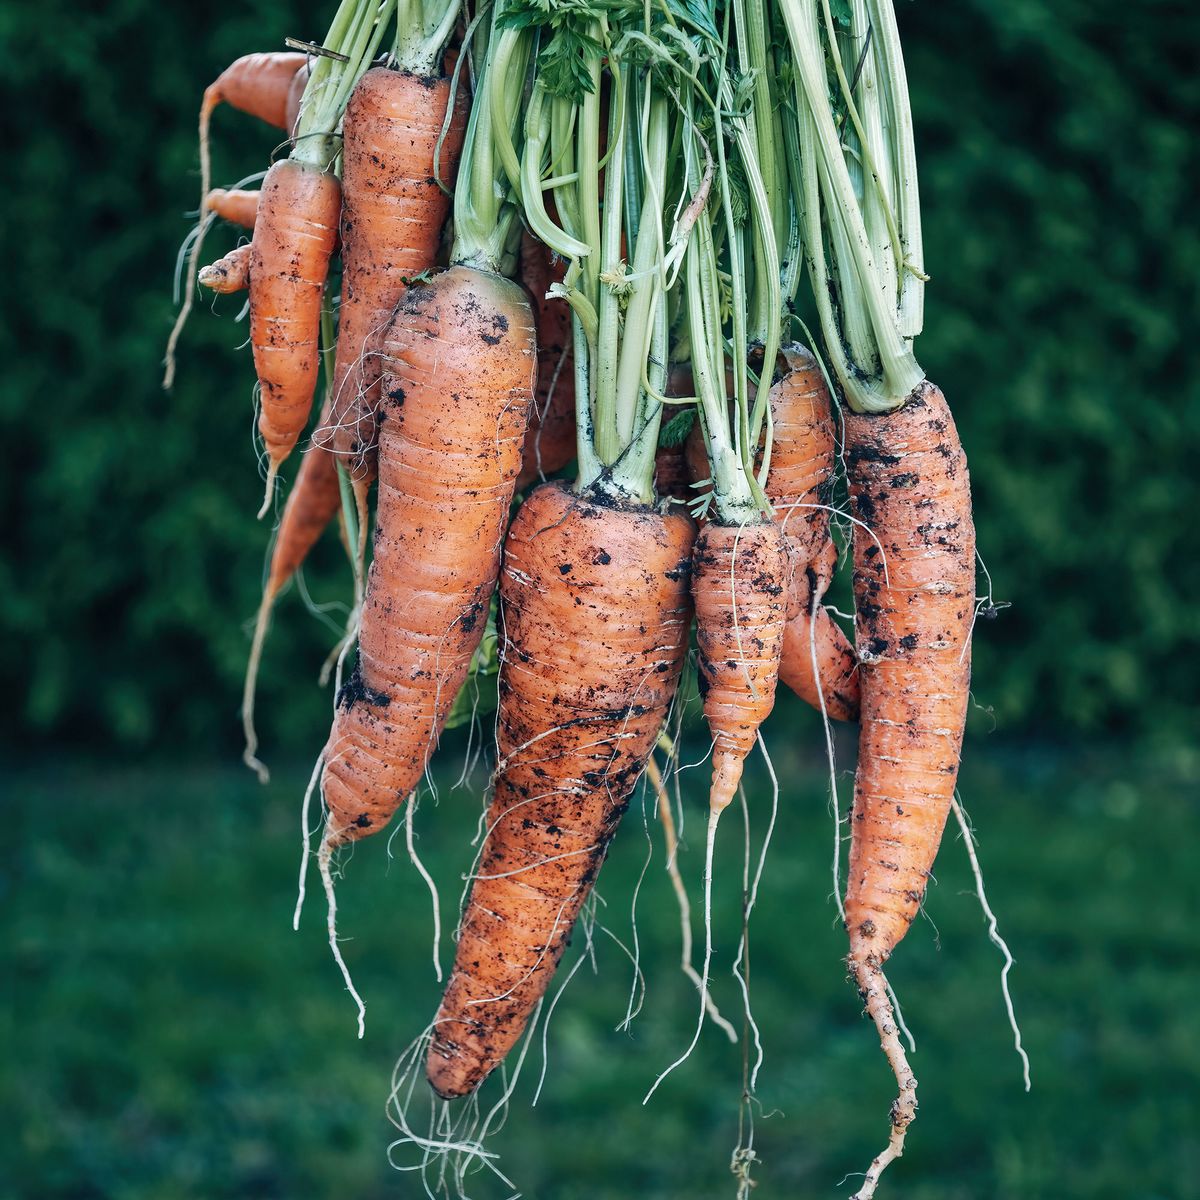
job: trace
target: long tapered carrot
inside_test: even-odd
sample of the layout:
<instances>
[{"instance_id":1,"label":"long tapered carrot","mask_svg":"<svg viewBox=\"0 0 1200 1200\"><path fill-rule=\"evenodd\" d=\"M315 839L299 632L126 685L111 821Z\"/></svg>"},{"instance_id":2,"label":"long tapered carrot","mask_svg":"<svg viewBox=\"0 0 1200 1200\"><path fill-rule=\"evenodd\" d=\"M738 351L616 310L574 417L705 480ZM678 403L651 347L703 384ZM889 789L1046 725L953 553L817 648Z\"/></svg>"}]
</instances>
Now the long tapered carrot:
<instances>
[{"instance_id":1,"label":"long tapered carrot","mask_svg":"<svg viewBox=\"0 0 1200 1200\"><path fill-rule=\"evenodd\" d=\"M484 630L521 455L535 368L535 334L528 300L521 286L490 272L457 266L406 289L383 339L379 481L374 549L361 624L358 667L339 695L335 720L324 753L323 791L328 819L323 851L382 829L420 779Z\"/></svg>"},{"instance_id":2,"label":"long tapered carrot","mask_svg":"<svg viewBox=\"0 0 1200 1200\"><path fill-rule=\"evenodd\" d=\"M884 415L846 415L847 459L853 515L866 527L854 531L854 584L862 705L845 910L850 945L849 966L899 1084L888 1147L874 1160L859 1195L870 1196L884 1167L902 1152L905 1132L916 1113L916 1083L899 1040L882 967L911 924L921 904L954 794L968 701L975 548L967 463L948 406L938 388L923 382L897 412Z\"/></svg>"},{"instance_id":3,"label":"long tapered carrot","mask_svg":"<svg viewBox=\"0 0 1200 1200\"><path fill-rule=\"evenodd\" d=\"M439 168L446 187L453 185L465 127L465 101L461 91L445 138L441 133L451 95L450 82L376 66L364 74L351 95L344 118L343 173L343 288L330 420L316 436L317 443L332 450L360 487L374 477L376 457L376 412L380 400L378 340L407 282L434 266L451 200L434 176Z\"/></svg>"},{"instance_id":4,"label":"long tapered carrot","mask_svg":"<svg viewBox=\"0 0 1200 1200\"><path fill-rule=\"evenodd\" d=\"M563 468L576 456L576 434L574 399L574 357L570 310L564 298L548 295L550 287L564 279L564 264L555 260L548 249L524 230L520 250L521 278L531 293L538 333L538 381L525 444L525 462L517 485L519 490Z\"/></svg>"},{"instance_id":5,"label":"long tapered carrot","mask_svg":"<svg viewBox=\"0 0 1200 1200\"><path fill-rule=\"evenodd\" d=\"M699 687L708 724L714 740L710 811L719 812L731 802L741 778L744 759L756 740L759 728L773 707L786 619L788 556L779 524L765 520L738 526L709 521L696 539L692 585L696 611Z\"/></svg>"},{"instance_id":6,"label":"long tapered carrot","mask_svg":"<svg viewBox=\"0 0 1200 1200\"><path fill-rule=\"evenodd\" d=\"M313 446L302 457L300 467L286 503L273 544L267 577L259 607L244 682L242 715L245 744L243 759L266 783L268 776L266 768L257 757L258 740L254 720L254 708L257 678L271 613L276 600L303 562L337 512L342 500L335 462L328 453Z\"/></svg>"},{"instance_id":7,"label":"long tapered carrot","mask_svg":"<svg viewBox=\"0 0 1200 1200\"><path fill-rule=\"evenodd\" d=\"M432 1087L445 1098L472 1092L515 1044L550 981L674 696L685 653L691 606L688 592L689 558L695 525L684 515L600 503L553 482L537 487L518 512L507 538L501 580L502 663L499 684L498 763L485 843L459 934L455 963L435 1023L426 1066Z\"/></svg>"},{"instance_id":8,"label":"long tapered carrot","mask_svg":"<svg viewBox=\"0 0 1200 1200\"><path fill-rule=\"evenodd\" d=\"M250 281L250 337L260 389L259 427L269 459L267 498L279 465L293 448L309 417L319 366L319 332L321 305L330 257L335 244L340 207L340 189L336 175L294 158L275 163L263 181L251 246Z\"/></svg>"}]
</instances>

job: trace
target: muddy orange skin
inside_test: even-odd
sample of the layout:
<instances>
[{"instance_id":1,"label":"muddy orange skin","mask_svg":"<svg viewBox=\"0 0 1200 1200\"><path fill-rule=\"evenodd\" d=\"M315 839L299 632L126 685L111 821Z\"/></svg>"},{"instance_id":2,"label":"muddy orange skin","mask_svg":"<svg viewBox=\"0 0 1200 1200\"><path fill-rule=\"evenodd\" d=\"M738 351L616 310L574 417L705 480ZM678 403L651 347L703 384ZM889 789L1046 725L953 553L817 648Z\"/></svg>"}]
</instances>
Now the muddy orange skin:
<instances>
[{"instance_id":1,"label":"muddy orange skin","mask_svg":"<svg viewBox=\"0 0 1200 1200\"><path fill-rule=\"evenodd\" d=\"M220 259L201 270L198 276L198 282L218 294L231 294L246 290L249 284L251 246L247 243L234 249Z\"/></svg>"},{"instance_id":2,"label":"muddy orange skin","mask_svg":"<svg viewBox=\"0 0 1200 1200\"><path fill-rule=\"evenodd\" d=\"M501 276L457 266L405 290L382 342L383 365L376 529L360 633L358 667L338 697L336 717L325 749L324 796L328 811L327 842L336 845L380 831L418 783L484 631L521 456L535 369L535 331L525 290Z\"/></svg>"},{"instance_id":3,"label":"muddy orange skin","mask_svg":"<svg viewBox=\"0 0 1200 1200\"><path fill-rule=\"evenodd\" d=\"M466 123L466 98L461 93L437 165L434 160L450 96L450 82L376 66L363 75L350 97L343 121L342 228L343 280L330 421L314 440L332 450L357 482L366 484L376 473L377 432L375 414L379 404L380 338L408 281L434 268L451 200L434 175L439 166L446 187L453 187Z\"/></svg>"},{"instance_id":4,"label":"muddy orange skin","mask_svg":"<svg viewBox=\"0 0 1200 1200\"><path fill-rule=\"evenodd\" d=\"M319 369L319 332L322 297L337 232L340 192L337 177L291 158L276 163L264 178L251 245L250 280L250 336L260 388L260 432L273 467L288 456L308 421Z\"/></svg>"},{"instance_id":5,"label":"muddy orange skin","mask_svg":"<svg viewBox=\"0 0 1200 1200\"><path fill-rule=\"evenodd\" d=\"M694 525L686 515L598 503L554 482L537 487L515 516L506 544L501 583L503 645L498 731L499 759L484 848L460 929L455 962L437 1018L426 1064L429 1081L439 1095L450 1098L469 1094L500 1064L519 1037L551 980L616 829L668 713L686 653L691 607L688 585Z\"/></svg>"},{"instance_id":6,"label":"muddy orange skin","mask_svg":"<svg viewBox=\"0 0 1200 1200\"><path fill-rule=\"evenodd\" d=\"M284 508L273 549L266 591L276 596L301 566L325 529L334 518L341 505L341 495L335 462L329 454L315 447L311 447L301 456L300 467Z\"/></svg>"},{"instance_id":7,"label":"muddy orange skin","mask_svg":"<svg viewBox=\"0 0 1200 1200\"><path fill-rule=\"evenodd\" d=\"M709 727L714 740L710 807L720 811L732 800L741 777L743 762L756 740L759 728L773 707L786 619L788 558L779 524L765 519L759 523L737 526L707 522L696 540L692 587L696 610L698 657L698 682Z\"/></svg>"},{"instance_id":8,"label":"muddy orange skin","mask_svg":"<svg viewBox=\"0 0 1200 1200\"><path fill-rule=\"evenodd\" d=\"M201 112L202 124L206 124L208 116L214 108L223 103L257 118L278 129L289 131L290 91L300 71L308 72L306 54L293 52L272 52L246 55L234 61L205 91Z\"/></svg>"},{"instance_id":9,"label":"muddy orange skin","mask_svg":"<svg viewBox=\"0 0 1200 1200\"><path fill-rule=\"evenodd\" d=\"M922 900L955 790L968 698L975 573L975 543L967 463L946 401L936 386L922 384L897 413L875 416L846 415L847 457L853 515L867 527L854 531L854 580L857 648L861 666L861 722L845 910L853 962L880 965L905 935Z\"/></svg>"}]
</instances>

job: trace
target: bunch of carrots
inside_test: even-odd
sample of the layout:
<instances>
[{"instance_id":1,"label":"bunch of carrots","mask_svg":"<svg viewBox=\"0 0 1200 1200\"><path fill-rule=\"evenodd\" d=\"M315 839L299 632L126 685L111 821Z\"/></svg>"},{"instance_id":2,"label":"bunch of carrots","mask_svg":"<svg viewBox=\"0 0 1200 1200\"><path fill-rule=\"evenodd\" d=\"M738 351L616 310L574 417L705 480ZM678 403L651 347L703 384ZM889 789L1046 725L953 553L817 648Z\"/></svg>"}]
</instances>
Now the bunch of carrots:
<instances>
[{"instance_id":1,"label":"bunch of carrots","mask_svg":"<svg viewBox=\"0 0 1200 1200\"><path fill-rule=\"evenodd\" d=\"M713 750L705 888L711 888L713 838L783 683L828 718L860 724L844 911L851 973L898 1081L889 1140L856 1195L871 1197L885 1165L900 1154L917 1099L882 968L918 913L954 794L968 696L975 554L967 464L945 399L914 358L925 279L911 116L892 0L497 0L470 9L457 0L342 0L325 39L302 53L252 54L232 64L206 92L201 113L202 217L189 268L205 288L247 294L269 510L305 429L310 433L275 534L244 692L246 760L265 780L253 720L255 683L272 607L327 526L338 523L356 578L354 610L338 652L335 709L317 774L324 821L314 855L330 902L330 942L337 956L331 862L340 848L383 830L419 786L446 726L460 720L495 675L495 766L483 840L441 1005L421 1044L429 1085L445 1101L472 1095L515 1047L551 981L626 807L661 744L686 671L694 671ZM208 118L221 101L282 130L288 141L256 191L210 188ZM855 612L852 641L823 603L840 558L833 524L848 528ZM218 218L248 230L245 243L201 269L203 234ZM798 342L806 287L821 341ZM193 282L167 353L169 384Z\"/></svg>"}]
</instances>

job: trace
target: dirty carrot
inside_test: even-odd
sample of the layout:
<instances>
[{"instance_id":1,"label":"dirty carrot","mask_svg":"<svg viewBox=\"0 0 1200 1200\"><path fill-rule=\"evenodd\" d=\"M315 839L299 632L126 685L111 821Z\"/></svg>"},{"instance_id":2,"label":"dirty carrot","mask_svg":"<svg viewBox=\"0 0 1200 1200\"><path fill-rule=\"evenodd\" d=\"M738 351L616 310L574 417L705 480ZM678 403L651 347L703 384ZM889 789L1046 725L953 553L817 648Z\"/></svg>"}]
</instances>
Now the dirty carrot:
<instances>
[{"instance_id":1,"label":"dirty carrot","mask_svg":"<svg viewBox=\"0 0 1200 1200\"><path fill-rule=\"evenodd\" d=\"M533 383L535 334L528 300L521 286L490 272L457 266L406 289L383 339L379 481L374 549L361 623L358 665L339 695L335 720L324 753L323 792L328 814L323 852L381 830L419 781L484 630L521 453Z\"/></svg>"},{"instance_id":2,"label":"dirty carrot","mask_svg":"<svg viewBox=\"0 0 1200 1200\"><path fill-rule=\"evenodd\" d=\"M916 1114L916 1084L899 1039L882 968L919 911L954 794L968 700L975 547L967 464L946 400L937 388L924 382L898 411L887 415L846 415L847 458L852 513L866 527L853 535L856 637L861 679L861 719L845 912L850 945L849 966L900 1086L888 1147L872 1162L860 1195L871 1195L885 1165L902 1153L906 1129Z\"/></svg>"},{"instance_id":3,"label":"dirty carrot","mask_svg":"<svg viewBox=\"0 0 1200 1200\"><path fill-rule=\"evenodd\" d=\"M688 581L693 524L684 514L664 516L649 508L620 508L552 483L540 485L519 509L506 541L501 587L503 641L495 789L487 820L488 832L459 934L455 963L435 1024L426 1064L433 1090L447 1099L472 1093L515 1044L551 978L666 716L686 651L690 609Z\"/></svg>"},{"instance_id":4,"label":"dirty carrot","mask_svg":"<svg viewBox=\"0 0 1200 1200\"><path fill-rule=\"evenodd\" d=\"M434 267L450 202L434 173L439 165L445 186L453 185L467 115L460 91L445 138L441 135L452 93L449 80L376 66L364 74L351 96L344 117L343 172L343 286L330 419L316 435L316 443L330 449L350 473L360 490L374 477L376 448L375 412L378 406L380 369L378 340L407 282Z\"/></svg>"}]
</instances>

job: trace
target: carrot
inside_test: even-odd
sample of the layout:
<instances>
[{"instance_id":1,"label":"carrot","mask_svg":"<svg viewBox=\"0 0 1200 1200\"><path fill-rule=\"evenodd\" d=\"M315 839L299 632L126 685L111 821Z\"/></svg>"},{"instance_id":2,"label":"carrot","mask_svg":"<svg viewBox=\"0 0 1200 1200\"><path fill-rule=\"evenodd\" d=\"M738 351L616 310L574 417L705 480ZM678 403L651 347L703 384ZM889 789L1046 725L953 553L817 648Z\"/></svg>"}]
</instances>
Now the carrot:
<instances>
[{"instance_id":1,"label":"carrot","mask_svg":"<svg viewBox=\"0 0 1200 1200\"><path fill-rule=\"evenodd\" d=\"M285 103L283 127L290 137L294 137L296 133L304 94L310 75L310 64L306 59L305 63L298 68L289 83Z\"/></svg>"},{"instance_id":2,"label":"carrot","mask_svg":"<svg viewBox=\"0 0 1200 1200\"><path fill-rule=\"evenodd\" d=\"M920 907L954 794L968 699L975 549L967 463L946 401L938 388L924 382L900 409L887 415L846 415L850 492L854 513L870 532L855 529L853 540L857 646L860 662L862 709L845 911L850 947L849 966L900 1086L888 1147L873 1161L859 1196L870 1196L884 1167L902 1152L906 1130L916 1113L916 1085L897 1034L882 966L907 931Z\"/></svg>"},{"instance_id":3,"label":"carrot","mask_svg":"<svg viewBox=\"0 0 1200 1200\"><path fill-rule=\"evenodd\" d=\"M302 71L307 75L307 55L297 52L265 52L242 56L229 65L205 91L200 112L202 148L207 139L207 131L212 112L223 103L257 118L269 125L282 130L289 130L289 110L294 118L297 109L290 104L289 96L294 83Z\"/></svg>"},{"instance_id":4,"label":"carrot","mask_svg":"<svg viewBox=\"0 0 1200 1200\"><path fill-rule=\"evenodd\" d=\"M655 456L655 490L660 497L667 498L686 504L697 496L692 488L686 454L685 442L669 446L659 446Z\"/></svg>"},{"instance_id":5,"label":"carrot","mask_svg":"<svg viewBox=\"0 0 1200 1200\"><path fill-rule=\"evenodd\" d=\"M765 520L737 526L709 520L696 539L692 585L696 614L698 657L698 682L709 727L714 740L710 812L719 813L731 802L740 781L744 759L756 740L759 728L773 707L786 618L787 594L787 552L779 525Z\"/></svg>"},{"instance_id":6,"label":"carrot","mask_svg":"<svg viewBox=\"0 0 1200 1200\"><path fill-rule=\"evenodd\" d=\"M518 490L563 468L576 456L576 440L574 385L574 357L570 310L565 300L547 294L552 285L564 281L564 265L527 231L523 231L520 254L521 278L531 293L538 333L538 380L525 443L525 462L517 484Z\"/></svg>"},{"instance_id":7,"label":"carrot","mask_svg":"<svg viewBox=\"0 0 1200 1200\"><path fill-rule=\"evenodd\" d=\"M249 285L250 246L248 243L234 249L220 259L201 270L198 276L198 283L219 294L229 294L246 290Z\"/></svg>"},{"instance_id":8,"label":"carrot","mask_svg":"<svg viewBox=\"0 0 1200 1200\"><path fill-rule=\"evenodd\" d=\"M795 342L780 349L787 370L769 391L772 420L772 449L766 491L786 536L790 561L788 618L779 677L800 697L835 720L856 720L859 702L856 658L848 639L821 604L836 565L836 551L829 532L829 508L837 453L829 392L817 361L807 348Z\"/></svg>"},{"instance_id":9,"label":"carrot","mask_svg":"<svg viewBox=\"0 0 1200 1200\"><path fill-rule=\"evenodd\" d=\"M382 342L382 391L378 497L374 549L361 624L358 666L338 697L336 716L324 753L323 793L329 816L321 854L382 829L418 783L482 635L497 572L533 386L535 328L522 287L490 272L457 266L405 290Z\"/></svg>"},{"instance_id":10,"label":"carrot","mask_svg":"<svg viewBox=\"0 0 1200 1200\"><path fill-rule=\"evenodd\" d=\"M451 94L449 80L378 67L365 72L350 98L344 118L343 177L343 288L330 420L315 438L344 464L361 491L374 476L380 367L376 343L408 281L434 266L450 202L434 175L439 167L447 187L453 184L467 116L461 92L445 139L441 134Z\"/></svg>"},{"instance_id":11,"label":"carrot","mask_svg":"<svg viewBox=\"0 0 1200 1200\"><path fill-rule=\"evenodd\" d=\"M257 677L271 612L277 598L300 567L341 504L341 495L335 461L325 452L313 446L304 454L281 518L272 549L267 579L261 599L245 678L242 710L245 745L243 761L258 773L261 783L269 780L267 769L256 756L258 741L254 725L254 701Z\"/></svg>"},{"instance_id":12,"label":"carrot","mask_svg":"<svg viewBox=\"0 0 1200 1200\"><path fill-rule=\"evenodd\" d=\"M247 54L236 60L205 90L199 114L199 138L201 169L201 213L207 211L211 177L209 130L212 111L223 102L280 129L293 128L289 118L289 91L301 71L307 75L307 62L305 54L289 52ZM193 286L200 262L206 224L202 219L189 260L184 300L169 338L165 356L163 387L169 390L173 385L177 343L190 312L193 300Z\"/></svg>"},{"instance_id":13,"label":"carrot","mask_svg":"<svg viewBox=\"0 0 1200 1200\"><path fill-rule=\"evenodd\" d=\"M248 230L253 230L260 196L259 190L227 189L216 188L208 192L204 204L204 210L215 214L222 219Z\"/></svg>"},{"instance_id":14,"label":"carrot","mask_svg":"<svg viewBox=\"0 0 1200 1200\"><path fill-rule=\"evenodd\" d=\"M308 162L292 158L275 163L264 179L251 246L250 277L250 337L260 388L261 410L258 424L269 458L265 510L278 466L292 450L309 417L319 366L319 328L322 297L337 230L341 193L336 175Z\"/></svg>"},{"instance_id":15,"label":"carrot","mask_svg":"<svg viewBox=\"0 0 1200 1200\"><path fill-rule=\"evenodd\" d=\"M552 976L667 714L685 657L691 606L688 593L689 553L695 527L688 517L631 505L615 506L552 481L535 489L518 511L505 543L501 588L502 662L499 683L498 764L481 861L459 931L455 963L435 1023L426 1063L428 1079L438 1094L449 1099L473 1092L515 1044Z\"/></svg>"}]
</instances>

